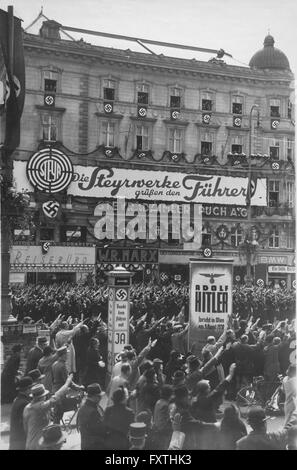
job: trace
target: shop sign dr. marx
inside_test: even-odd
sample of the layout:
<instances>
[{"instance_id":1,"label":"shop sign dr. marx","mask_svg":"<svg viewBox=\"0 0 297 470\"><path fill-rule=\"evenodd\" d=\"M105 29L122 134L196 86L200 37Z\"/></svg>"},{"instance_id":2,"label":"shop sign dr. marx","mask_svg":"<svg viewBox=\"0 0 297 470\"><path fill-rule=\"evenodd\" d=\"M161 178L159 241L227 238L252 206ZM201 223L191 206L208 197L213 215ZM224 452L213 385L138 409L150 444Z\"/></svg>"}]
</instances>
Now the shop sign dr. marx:
<instances>
[{"instance_id":1,"label":"shop sign dr. marx","mask_svg":"<svg viewBox=\"0 0 297 470\"><path fill-rule=\"evenodd\" d=\"M232 312L232 260L212 260L194 260L190 262L191 276L190 309L190 330L189 335L190 343L197 342L200 350L209 335L218 336L222 333L228 321L228 317Z\"/></svg>"}]
</instances>

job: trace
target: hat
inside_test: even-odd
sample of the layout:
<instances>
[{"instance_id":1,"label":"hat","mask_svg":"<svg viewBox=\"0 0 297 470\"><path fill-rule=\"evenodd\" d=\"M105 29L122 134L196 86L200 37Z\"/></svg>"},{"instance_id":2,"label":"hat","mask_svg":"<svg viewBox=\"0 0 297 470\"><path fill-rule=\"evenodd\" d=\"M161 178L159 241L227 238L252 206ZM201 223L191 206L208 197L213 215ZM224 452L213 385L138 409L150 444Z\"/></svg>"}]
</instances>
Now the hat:
<instances>
[{"instance_id":1,"label":"hat","mask_svg":"<svg viewBox=\"0 0 297 470\"><path fill-rule=\"evenodd\" d=\"M26 376L20 379L17 386L17 390L21 391L25 391L30 388L32 387L33 383L32 377Z\"/></svg>"},{"instance_id":2,"label":"hat","mask_svg":"<svg viewBox=\"0 0 297 470\"><path fill-rule=\"evenodd\" d=\"M180 399L184 397L185 397L189 396L189 392L187 387L184 384L183 386L177 387L174 390L174 392L175 398Z\"/></svg>"},{"instance_id":3,"label":"hat","mask_svg":"<svg viewBox=\"0 0 297 470\"><path fill-rule=\"evenodd\" d=\"M12 352L20 352L22 350L23 346L22 344L16 344L12 346Z\"/></svg>"},{"instance_id":4,"label":"hat","mask_svg":"<svg viewBox=\"0 0 297 470\"><path fill-rule=\"evenodd\" d=\"M131 423L129 426L129 437L135 439L141 439L145 438L146 434L146 424L142 422L139 422L135 423Z\"/></svg>"},{"instance_id":5,"label":"hat","mask_svg":"<svg viewBox=\"0 0 297 470\"><path fill-rule=\"evenodd\" d=\"M98 383L94 383L89 385L88 384L87 391L88 396L102 396L104 395L104 391L103 393L101 387Z\"/></svg>"},{"instance_id":6,"label":"hat","mask_svg":"<svg viewBox=\"0 0 297 470\"><path fill-rule=\"evenodd\" d=\"M40 398L45 396L50 393L48 392L50 391L46 390L43 384L36 384L38 385L34 385L31 389L31 393L30 395L33 399L36 398Z\"/></svg>"},{"instance_id":7,"label":"hat","mask_svg":"<svg viewBox=\"0 0 297 470\"><path fill-rule=\"evenodd\" d=\"M215 337L213 336L208 336L207 339L208 344L210 341L215 341Z\"/></svg>"},{"instance_id":8,"label":"hat","mask_svg":"<svg viewBox=\"0 0 297 470\"><path fill-rule=\"evenodd\" d=\"M174 331L176 329L184 328L183 327L183 325L179 323L178 323L174 325L173 326Z\"/></svg>"},{"instance_id":9,"label":"hat","mask_svg":"<svg viewBox=\"0 0 297 470\"><path fill-rule=\"evenodd\" d=\"M186 375L182 370L176 370L173 375L173 379L172 383L173 387L174 387L186 384L185 383Z\"/></svg>"},{"instance_id":10,"label":"hat","mask_svg":"<svg viewBox=\"0 0 297 470\"><path fill-rule=\"evenodd\" d=\"M44 344L48 342L48 338L46 337L38 337L37 340L38 344Z\"/></svg>"},{"instance_id":11,"label":"hat","mask_svg":"<svg viewBox=\"0 0 297 470\"><path fill-rule=\"evenodd\" d=\"M248 412L247 418L250 423L257 423L259 424L265 421L266 417L264 409L260 407L253 407L255 408L251 408Z\"/></svg>"},{"instance_id":12,"label":"hat","mask_svg":"<svg viewBox=\"0 0 297 470\"><path fill-rule=\"evenodd\" d=\"M27 375L31 378L33 382L35 382L44 378L45 376L43 373L42 375L39 369L35 369L30 371L29 371Z\"/></svg>"},{"instance_id":13,"label":"hat","mask_svg":"<svg viewBox=\"0 0 297 470\"><path fill-rule=\"evenodd\" d=\"M68 349L67 350L67 346L63 346L59 348L56 351L59 357L66 353Z\"/></svg>"},{"instance_id":14,"label":"hat","mask_svg":"<svg viewBox=\"0 0 297 470\"><path fill-rule=\"evenodd\" d=\"M209 381L207 380L201 380L196 384L195 389L195 394L198 394L203 393L209 391Z\"/></svg>"},{"instance_id":15,"label":"hat","mask_svg":"<svg viewBox=\"0 0 297 470\"><path fill-rule=\"evenodd\" d=\"M156 358L154 359L153 360L153 364L163 364L163 361L161 359L157 358Z\"/></svg>"},{"instance_id":16,"label":"hat","mask_svg":"<svg viewBox=\"0 0 297 470\"><path fill-rule=\"evenodd\" d=\"M62 431L61 426L56 424L55 424L45 427L42 432L42 436L39 440L39 446L43 448L47 448L61 444L66 441L65 436Z\"/></svg>"},{"instance_id":17,"label":"hat","mask_svg":"<svg viewBox=\"0 0 297 470\"><path fill-rule=\"evenodd\" d=\"M192 355L187 358L187 360L189 365L192 366L197 366L199 365L199 361L197 357L193 355Z\"/></svg>"}]
</instances>

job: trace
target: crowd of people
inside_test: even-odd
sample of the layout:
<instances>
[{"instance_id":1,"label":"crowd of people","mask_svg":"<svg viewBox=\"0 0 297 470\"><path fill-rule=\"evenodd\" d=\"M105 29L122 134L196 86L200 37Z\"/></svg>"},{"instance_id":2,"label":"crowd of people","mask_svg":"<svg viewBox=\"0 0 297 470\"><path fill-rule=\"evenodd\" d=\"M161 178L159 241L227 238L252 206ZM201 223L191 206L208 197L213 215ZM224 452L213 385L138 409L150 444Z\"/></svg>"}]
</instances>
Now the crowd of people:
<instances>
[{"instance_id":1,"label":"crowd of people","mask_svg":"<svg viewBox=\"0 0 297 470\"><path fill-rule=\"evenodd\" d=\"M188 349L185 306L178 313L158 319L148 312L137 318L131 316L129 344L124 347L111 371L107 372L107 325L99 314L80 321L70 316L66 318L61 314L51 323L42 322L41 327L50 331L50 338L39 336L34 347L27 353L25 370L20 371L21 345L15 345L1 375L1 402L12 402L10 430L10 449L63 449L65 435L61 426L63 415L69 401L79 399L80 405L77 416L77 422L81 438L81 449L185 449L296 449L297 422L296 407L296 355L289 347L296 338L295 322L286 320L263 324L259 318L241 319L238 314L232 316L220 337L209 336L199 356ZM277 383L279 374L283 374L284 414L284 428L276 433L267 432L265 408L252 407L246 420L253 430L249 433L235 403L238 390L252 382L253 377L262 375L267 384ZM224 400L230 400L228 405L221 411ZM27 317L24 322L33 321Z\"/></svg>"},{"instance_id":2,"label":"crowd of people","mask_svg":"<svg viewBox=\"0 0 297 470\"><path fill-rule=\"evenodd\" d=\"M102 318L107 318L108 302L108 289L106 284L98 285L73 284L65 282L47 285L38 284L21 286L17 285L12 286L12 314L20 320L29 315L35 322L42 318L47 322L51 322L61 313L67 316L80 317L82 313L84 317L91 316L93 312L102 312ZM292 318L295 314L296 306L295 289L290 289L283 287L276 290L271 287L264 287L254 286L250 290L243 285L235 284L233 291L233 312L241 312L243 318L247 316L252 312L254 316L260 317L262 321L271 322L275 316L280 319ZM131 307L131 313L136 319L145 313L152 314L160 319L163 315L170 316L178 313L182 306L185 306L187 314L189 301L189 282L176 283L165 281L158 282L133 284L130 291Z\"/></svg>"}]
</instances>

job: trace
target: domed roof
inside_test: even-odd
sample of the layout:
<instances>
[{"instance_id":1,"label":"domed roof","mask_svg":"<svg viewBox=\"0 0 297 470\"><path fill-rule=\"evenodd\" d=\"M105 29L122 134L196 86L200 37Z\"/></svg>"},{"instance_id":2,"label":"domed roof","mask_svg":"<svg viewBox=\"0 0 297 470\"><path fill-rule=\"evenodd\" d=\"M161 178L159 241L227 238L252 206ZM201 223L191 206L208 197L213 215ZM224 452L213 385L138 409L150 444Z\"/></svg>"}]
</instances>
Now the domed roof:
<instances>
[{"instance_id":1,"label":"domed roof","mask_svg":"<svg viewBox=\"0 0 297 470\"><path fill-rule=\"evenodd\" d=\"M250 68L265 69L291 70L288 59L284 53L280 50L274 47L275 40L271 35L267 35L264 40L264 48L255 53L249 63Z\"/></svg>"}]
</instances>

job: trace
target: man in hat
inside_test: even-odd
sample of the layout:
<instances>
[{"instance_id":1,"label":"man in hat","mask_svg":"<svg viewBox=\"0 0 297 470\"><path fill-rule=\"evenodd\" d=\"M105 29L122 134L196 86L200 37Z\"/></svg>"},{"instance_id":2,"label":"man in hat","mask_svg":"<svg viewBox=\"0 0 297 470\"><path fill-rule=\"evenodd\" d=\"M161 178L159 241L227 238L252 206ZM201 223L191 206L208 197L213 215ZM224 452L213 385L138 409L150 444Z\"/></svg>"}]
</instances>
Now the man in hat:
<instances>
[{"instance_id":1,"label":"man in hat","mask_svg":"<svg viewBox=\"0 0 297 470\"><path fill-rule=\"evenodd\" d=\"M60 425L54 424L55 425L50 425L43 429L42 433L42 437L39 440L39 446L41 450L61 450L62 447L66 440L65 434L63 433Z\"/></svg>"},{"instance_id":2,"label":"man in hat","mask_svg":"<svg viewBox=\"0 0 297 470\"><path fill-rule=\"evenodd\" d=\"M1 375L1 404L6 403L12 403L17 394L16 386L16 382L20 374L19 370L21 358L22 344L16 344L12 346L12 353L8 359L5 363Z\"/></svg>"},{"instance_id":3,"label":"man in hat","mask_svg":"<svg viewBox=\"0 0 297 470\"><path fill-rule=\"evenodd\" d=\"M199 381L202 380L213 366L213 365L217 365L219 357L220 357L223 351L223 347L221 347L215 355L202 367L200 367L200 363L197 357L191 354L187 359L188 365L188 373L186 381L186 384L190 392L192 392Z\"/></svg>"},{"instance_id":4,"label":"man in hat","mask_svg":"<svg viewBox=\"0 0 297 470\"><path fill-rule=\"evenodd\" d=\"M288 429L293 425L297 425L297 416L296 412L293 413L289 422L281 431L271 432L267 432L267 426L266 422L267 420L264 409L260 407L254 407L249 410L247 418L247 423L251 426L252 430L248 435L238 440L236 444L237 450L285 450L288 437Z\"/></svg>"},{"instance_id":5,"label":"man in hat","mask_svg":"<svg viewBox=\"0 0 297 470\"><path fill-rule=\"evenodd\" d=\"M41 373L39 369L35 369L31 371L29 371L27 375L31 378L33 382L33 386L39 384L43 383L43 379L45 378L45 375Z\"/></svg>"},{"instance_id":6,"label":"man in hat","mask_svg":"<svg viewBox=\"0 0 297 470\"><path fill-rule=\"evenodd\" d=\"M33 382L30 377L24 377L19 380L17 391L18 389L18 394L14 401L12 405L10 419L10 429L9 450L24 450L26 445L26 436L23 423L23 412L26 405L30 403L30 393Z\"/></svg>"},{"instance_id":7,"label":"man in hat","mask_svg":"<svg viewBox=\"0 0 297 470\"><path fill-rule=\"evenodd\" d=\"M169 385L163 385L160 391L160 398L157 402L154 409L154 423L153 430L154 440L157 446L156 449L167 449L170 441L170 437L172 432L172 428L169 409L170 401L173 395L173 388ZM178 372L185 374L181 371L177 371L175 374Z\"/></svg>"},{"instance_id":8,"label":"man in hat","mask_svg":"<svg viewBox=\"0 0 297 470\"><path fill-rule=\"evenodd\" d=\"M57 401L64 397L72 381L72 374L66 380L62 387L50 398L48 400L48 390L45 389L44 385L40 384L33 386L31 390L32 401L25 407L23 415L25 434L26 432L26 450L38 450L39 446L39 440L42 435L42 431L48 424L49 426L50 418L49 413L51 409Z\"/></svg>"},{"instance_id":9,"label":"man in hat","mask_svg":"<svg viewBox=\"0 0 297 470\"><path fill-rule=\"evenodd\" d=\"M181 370L177 370L173 375L172 386L174 390L179 387L187 385L186 384L186 376L185 372Z\"/></svg>"},{"instance_id":10,"label":"man in hat","mask_svg":"<svg viewBox=\"0 0 297 470\"><path fill-rule=\"evenodd\" d=\"M143 450L145 446L147 434L146 431L146 424L141 422L136 422L138 423L132 423L130 424L129 433L130 449L128 450Z\"/></svg>"},{"instance_id":11,"label":"man in hat","mask_svg":"<svg viewBox=\"0 0 297 470\"><path fill-rule=\"evenodd\" d=\"M187 343L187 334L189 326L189 324L184 325L180 323L173 325L173 332L171 336L172 349L178 351L180 354L185 355L188 350Z\"/></svg>"},{"instance_id":12,"label":"man in hat","mask_svg":"<svg viewBox=\"0 0 297 470\"><path fill-rule=\"evenodd\" d=\"M87 398L78 411L77 421L81 437L81 450L100 450L105 449L106 427L104 424L104 412L99 403L104 395L99 384L95 383L88 386L87 389Z\"/></svg>"},{"instance_id":13,"label":"man in hat","mask_svg":"<svg viewBox=\"0 0 297 470\"><path fill-rule=\"evenodd\" d=\"M40 360L43 355L43 351L46 346L48 346L48 341L46 337L37 337L37 341L35 346L32 348L30 350L27 357L26 369L26 373L24 374L28 375L28 372L37 369L39 360Z\"/></svg>"},{"instance_id":14,"label":"man in hat","mask_svg":"<svg viewBox=\"0 0 297 470\"><path fill-rule=\"evenodd\" d=\"M113 405L106 408L104 418L104 422L106 426L108 438L106 441L106 448L109 449L118 449L116 450L124 449L128 450L129 447L128 442L128 432L130 423L134 422L134 413L127 405L128 398L129 396L127 388L121 387L114 391L112 397Z\"/></svg>"},{"instance_id":15,"label":"man in hat","mask_svg":"<svg viewBox=\"0 0 297 470\"><path fill-rule=\"evenodd\" d=\"M154 359L153 360L153 367L155 371L157 379L159 385L162 386L165 384L165 380L166 378L164 373L163 375L163 362L161 359L157 358L156 358Z\"/></svg>"},{"instance_id":16,"label":"man in hat","mask_svg":"<svg viewBox=\"0 0 297 470\"><path fill-rule=\"evenodd\" d=\"M69 330L69 323L66 321L62 321L60 326L61 330L57 332L55 339L56 347L60 348L66 345L68 346L67 361L67 366L68 372L76 373L75 352L74 346L72 340L74 336L80 332L80 328L84 323L83 321L74 326L73 329Z\"/></svg>"},{"instance_id":17,"label":"man in hat","mask_svg":"<svg viewBox=\"0 0 297 470\"><path fill-rule=\"evenodd\" d=\"M61 348L57 349L56 354L57 352L58 360L52 365L53 387L53 391L54 393L61 388L67 379L68 375L68 370L66 365L67 359L67 351L68 351L66 346L62 346ZM57 402L55 406L55 423L58 425L63 416L63 399ZM71 381L71 388L75 390L83 390L85 386L80 386Z\"/></svg>"}]
</instances>

